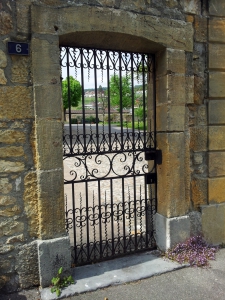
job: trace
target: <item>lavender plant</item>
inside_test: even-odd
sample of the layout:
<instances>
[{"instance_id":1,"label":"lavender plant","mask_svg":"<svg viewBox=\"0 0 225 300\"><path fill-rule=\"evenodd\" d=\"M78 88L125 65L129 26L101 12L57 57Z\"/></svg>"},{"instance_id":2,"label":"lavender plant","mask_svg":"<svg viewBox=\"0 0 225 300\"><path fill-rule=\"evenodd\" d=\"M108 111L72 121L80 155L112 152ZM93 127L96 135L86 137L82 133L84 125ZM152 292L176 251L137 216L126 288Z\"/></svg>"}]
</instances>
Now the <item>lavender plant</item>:
<instances>
[{"instance_id":1,"label":"lavender plant","mask_svg":"<svg viewBox=\"0 0 225 300\"><path fill-rule=\"evenodd\" d=\"M205 267L209 266L209 260L215 260L215 255L218 250L218 247L214 247L210 245L205 241L201 235L200 235L189 238L186 242L177 244L176 246L171 249L170 249L165 252L165 257L174 261L176 261L181 264L184 263L188 263L192 266Z\"/></svg>"}]
</instances>

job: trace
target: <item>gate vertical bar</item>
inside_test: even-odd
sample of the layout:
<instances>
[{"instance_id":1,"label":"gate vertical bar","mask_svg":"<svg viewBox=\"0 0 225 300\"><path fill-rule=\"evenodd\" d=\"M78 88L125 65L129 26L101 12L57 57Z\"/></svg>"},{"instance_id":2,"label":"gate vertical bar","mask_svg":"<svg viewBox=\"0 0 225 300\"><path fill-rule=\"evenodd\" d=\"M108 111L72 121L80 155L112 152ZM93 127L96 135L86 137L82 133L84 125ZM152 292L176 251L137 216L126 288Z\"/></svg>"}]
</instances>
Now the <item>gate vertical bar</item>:
<instances>
[{"instance_id":1,"label":"gate vertical bar","mask_svg":"<svg viewBox=\"0 0 225 300\"><path fill-rule=\"evenodd\" d=\"M109 150L110 152L112 148L111 133L111 112L110 95L110 83L109 85L110 79L110 75L109 70L110 72L109 59L109 52L110 51L106 50L107 60L107 67L106 65L107 73L107 88L108 86L107 92L108 100L107 98L108 108L108 128L109 144Z\"/></svg>"},{"instance_id":2,"label":"gate vertical bar","mask_svg":"<svg viewBox=\"0 0 225 300\"><path fill-rule=\"evenodd\" d=\"M121 150L123 150L123 107L122 100L123 102L122 87L122 74L121 57L121 52L119 52L119 84L120 96L119 94L120 100L120 109L119 107L120 115L120 120L121 136Z\"/></svg>"},{"instance_id":3,"label":"gate vertical bar","mask_svg":"<svg viewBox=\"0 0 225 300\"><path fill-rule=\"evenodd\" d=\"M81 74L81 79L82 95L82 110L83 126L83 136L84 148L86 152L86 134L85 117L85 107L84 90L84 73L83 66L84 68L83 59L83 53L84 49L82 48L78 49L80 50L80 58Z\"/></svg>"},{"instance_id":4,"label":"gate vertical bar","mask_svg":"<svg viewBox=\"0 0 225 300\"><path fill-rule=\"evenodd\" d=\"M87 259L89 262L90 258L90 247L89 243L90 245L89 240L89 213L88 209L89 205L88 188L88 183L86 180L85 184L85 188L86 202L86 221L87 231L86 229L87 237Z\"/></svg>"},{"instance_id":5,"label":"gate vertical bar","mask_svg":"<svg viewBox=\"0 0 225 300\"><path fill-rule=\"evenodd\" d=\"M97 65L96 60L97 50L93 50L94 56L94 82L95 98L96 115L96 134L97 144L97 148L98 150L96 151L100 151L99 142L99 135L98 118L99 117L98 112L99 108L98 103L98 99L97 82Z\"/></svg>"},{"instance_id":6,"label":"gate vertical bar","mask_svg":"<svg viewBox=\"0 0 225 300\"><path fill-rule=\"evenodd\" d=\"M67 67L67 78L68 94L67 92L68 96L68 101L69 117L69 130L70 146L70 152L72 155L72 132L71 115L71 105L70 84L70 79L69 62L69 49L70 48L66 47L66 53L67 65L66 63Z\"/></svg>"},{"instance_id":7,"label":"gate vertical bar","mask_svg":"<svg viewBox=\"0 0 225 300\"><path fill-rule=\"evenodd\" d=\"M96 181L98 182L98 199L99 215L99 231L100 247L100 256L102 259L102 242L101 244L102 238L102 211L101 207L102 209L101 202L101 191L100 180Z\"/></svg>"},{"instance_id":8,"label":"gate vertical bar","mask_svg":"<svg viewBox=\"0 0 225 300\"><path fill-rule=\"evenodd\" d=\"M114 212L113 207L114 209L113 198L113 181L114 180L110 179L110 192L111 196L110 194L111 198L111 230L112 234L111 232L112 240L112 256L113 256L115 252L114 237Z\"/></svg>"},{"instance_id":9,"label":"gate vertical bar","mask_svg":"<svg viewBox=\"0 0 225 300\"><path fill-rule=\"evenodd\" d=\"M156 68L155 55L152 55L152 61L151 59L152 65L152 72L149 72L149 77L152 73L153 91L153 109L154 117L153 115L154 123L153 134L154 148L157 149L157 145L156 128ZM157 196L157 180L156 178L155 189L155 196L154 194L155 200L155 211L157 211L157 200L156 202ZM154 160L154 168L155 172L157 171L157 167L156 160Z\"/></svg>"}]
</instances>

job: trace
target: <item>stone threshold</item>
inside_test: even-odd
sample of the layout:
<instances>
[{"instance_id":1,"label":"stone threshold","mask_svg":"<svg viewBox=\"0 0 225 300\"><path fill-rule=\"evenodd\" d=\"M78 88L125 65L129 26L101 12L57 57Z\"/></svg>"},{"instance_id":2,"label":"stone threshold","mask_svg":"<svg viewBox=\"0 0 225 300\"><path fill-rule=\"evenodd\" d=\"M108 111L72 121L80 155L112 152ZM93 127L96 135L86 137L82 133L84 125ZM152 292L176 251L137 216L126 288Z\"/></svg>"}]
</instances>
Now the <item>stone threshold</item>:
<instances>
[{"instance_id":1,"label":"stone threshold","mask_svg":"<svg viewBox=\"0 0 225 300\"><path fill-rule=\"evenodd\" d=\"M40 291L42 300L51 300L69 297L83 293L90 292L98 289L107 287L109 286L123 284L147 278L186 267L187 265L181 265L175 262L170 261L163 258L159 255L159 251L154 250L138 254L130 255L124 257L89 265L74 268L72 273L75 283L75 284L63 289L59 298L54 294L51 293L50 288L45 288Z\"/></svg>"}]
</instances>

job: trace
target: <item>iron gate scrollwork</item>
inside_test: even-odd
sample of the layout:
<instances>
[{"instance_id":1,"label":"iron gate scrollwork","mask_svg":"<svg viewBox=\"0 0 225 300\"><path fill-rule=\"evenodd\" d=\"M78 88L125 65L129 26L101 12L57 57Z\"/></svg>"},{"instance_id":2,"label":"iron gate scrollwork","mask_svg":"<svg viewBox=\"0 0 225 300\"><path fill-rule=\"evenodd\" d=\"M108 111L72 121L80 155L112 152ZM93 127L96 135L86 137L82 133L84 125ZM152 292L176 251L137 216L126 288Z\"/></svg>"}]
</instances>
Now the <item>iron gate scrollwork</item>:
<instances>
[{"instance_id":1,"label":"iron gate scrollwork","mask_svg":"<svg viewBox=\"0 0 225 300\"><path fill-rule=\"evenodd\" d=\"M66 229L70 236L74 265L81 265L131 253L155 248L153 216L156 210L156 170L155 155L156 151L155 138L155 97L154 56L150 54L66 47L61 47L61 60L62 80L67 81L67 88L68 107L65 113L65 118L63 142L64 176L66 215ZM81 99L77 107L72 107L70 75L78 81L81 87Z\"/></svg>"}]
</instances>

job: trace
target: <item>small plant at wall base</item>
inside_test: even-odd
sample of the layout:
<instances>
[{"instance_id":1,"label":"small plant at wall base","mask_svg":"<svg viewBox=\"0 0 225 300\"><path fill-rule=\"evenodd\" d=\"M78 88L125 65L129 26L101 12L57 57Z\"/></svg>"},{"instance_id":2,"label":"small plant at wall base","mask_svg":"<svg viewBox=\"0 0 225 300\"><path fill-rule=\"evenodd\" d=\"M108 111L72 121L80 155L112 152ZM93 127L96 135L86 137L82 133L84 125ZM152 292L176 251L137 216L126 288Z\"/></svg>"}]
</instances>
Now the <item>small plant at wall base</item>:
<instances>
[{"instance_id":1,"label":"small plant at wall base","mask_svg":"<svg viewBox=\"0 0 225 300\"><path fill-rule=\"evenodd\" d=\"M74 283L74 281L71 275L67 277L62 277L62 273L63 269L62 266L58 271L57 276L52 278L51 282L52 284L51 291L52 293L56 292L57 297L59 297L61 293L61 289L65 287L69 286L69 285Z\"/></svg>"},{"instance_id":2,"label":"small plant at wall base","mask_svg":"<svg viewBox=\"0 0 225 300\"><path fill-rule=\"evenodd\" d=\"M201 237L200 235L189 238L186 242L177 244L175 247L166 251L164 256L169 259L176 261L181 264L184 263L188 263L192 266L205 267L209 266L209 260L215 260L215 255L218 250L218 247L214 247L210 245L205 241L204 240L202 236Z\"/></svg>"}]
</instances>

